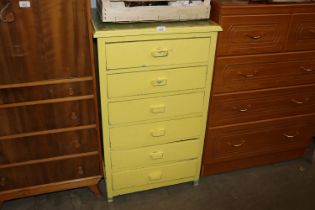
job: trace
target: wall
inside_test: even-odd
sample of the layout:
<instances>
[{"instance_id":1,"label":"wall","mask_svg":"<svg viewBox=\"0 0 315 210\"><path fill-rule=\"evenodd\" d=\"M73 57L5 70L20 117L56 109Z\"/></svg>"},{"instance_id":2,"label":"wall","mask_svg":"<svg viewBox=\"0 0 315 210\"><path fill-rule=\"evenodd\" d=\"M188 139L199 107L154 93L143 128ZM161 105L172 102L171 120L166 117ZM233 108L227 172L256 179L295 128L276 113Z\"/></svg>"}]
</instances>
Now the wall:
<instances>
[{"instance_id":1,"label":"wall","mask_svg":"<svg viewBox=\"0 0 315 210\"><path fill-rule=\"evenodd\" d=\"M92 7L96 7L96 0L91 0L91 3Z\"/></svg>"}]
</instances>

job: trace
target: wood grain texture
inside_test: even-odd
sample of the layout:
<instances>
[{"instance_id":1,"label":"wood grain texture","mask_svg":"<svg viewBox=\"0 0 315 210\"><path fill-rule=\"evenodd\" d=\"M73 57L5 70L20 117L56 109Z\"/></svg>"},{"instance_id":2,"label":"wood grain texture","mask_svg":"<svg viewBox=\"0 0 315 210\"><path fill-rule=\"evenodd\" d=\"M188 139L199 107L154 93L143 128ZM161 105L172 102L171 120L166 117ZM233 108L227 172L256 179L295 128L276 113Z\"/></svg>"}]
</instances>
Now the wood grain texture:
<instances>
[{"instance_id":1,"label":"wood grain texture","mask_svg":"<svg viewBox=\"0 0 315 210\"><path fill-rule=\"evenodd\" d=\"M268 88L273 88L298 85L309 84L315 83L315 51L309 52L301 52L257 55L230 57L217 57L215 67L216 69L214 79L213 91L214 95L224 93L239 91L258 90Z\"/></svg>"},{"instance_id":2,"label":"wood grain texture","mask_svg":"<svg viewBox=\"0 0 315 210\"><path fill-rule=\"evenodd\" d=\"M24 165L10 168L0 169L0 176L4 181L3 185L1 185L1 191L9 190L31 186L46 184L56 182L63 181L88 177L99 175L98 159L98 155L94 155L81 158L74 158L49 162L39 163L28 165Z\"/></svg>"},{"instance_id":3,"label":"wood grain texture","mask_svg":"<svg viewBox=\"0 0 315 210\"><path fill-rule=\"evenodd\" d=\"M220 24L222 27L224 32L219 35L217 55L220 56L234 55L251 54L274 52L280 52L284 49L286 40L286 36L288 28L289 20L289 15L252 15L250 16L225 16L221 17Z\"/></svg>"},{"instance_id":4,"label":"wood grain texture","mask_svg":"<svg viewBox=\"0 0 315 210\"><path fill-rule=\"evenodd\" d=\"M99 138L98 109L90 20L90 0L55 1L45 0L30 0L31 8L19 8L19 0L12 0L10 5L4 12L4 16L13 13L13 22L6 22L0 21L0 117L2 123L0 127L0 172L1 176L0 201L55 191L96 185L101 178L102 170ZM0 8L4 7L5 1L0 1Z\"/></svg>"},{"instance_id":5,"label":"wood grain texture","mask_svg":"<svg viewBox=\"0 0 315 210\"><path fill-rule=\"evenodd\" d=\"M272 153L261 155L254 156L249 158L239 159L235 159L231 161L221 162L210 164L203 164L201 174L203 176L207 176L215 174L223 173L224 172L237 170L261 165L274 163L284 161L296 159L301 157L304 155L305 149L298 149L296 150L292 150L280 152Z\"/></svg>"},{"instance_id":6,"label":"wood grain texture","mask_svg":"<svg viewBox=\"0 0 315 210\"><path fill-rule=\"evenodd\" d=\"M78 126L93 124L95 123L95 111L93 105L93 100L82 100L78 101L63 102L48 104L42 104L30 106L18 107L13 107L2 109L0 109L0 120L3 122L7 122L0 127L0 136L3 136L21 133L33 132L54 129Z\"/></svg>"},{"instance_id":7,"label":"wood grain texture","mask_svg":"<svg viewBox=\"0 0 315 210\"><path fill-rule=\"evenodd\" d=\"M66 155L83 153L97 150L97 139L96 132L95 128L93 129L83 130L58 133L47 134L36 136L17 138L8 139L4 141L0 141L0 165L20 162L32 160L36 160Z\"/></svg>"},{"instance_id":8,"label":"wood grain texture","mask_svg":"<svg viewBox=\"0 0 315 210\"><path fill-rule=\"evenodd\" d=\"M60 84L45 85L26 87L16 88L4 89L0 89L0 104L8 104L24 102L33 101L52 99L58 98L73 97L80 96L89 95L93 94L92 84L91 80L87 82L80 82Z\"/></svg>"},{"instance_id":9,"label":"wood grain texture","mask_svg":"<svg viewBox=\"0 0 315 210\"><path fill-rule=\"evenodd\" d=\"M210 102L210 109L208 117L208 130L203 162L203 176L252 166L295 158L302 156L315 133L314 98L315 89L314 66L315 49L313 32L315 21L315 4L310 3L292 4L258 4L237 0L212 0L213 11L211 18L223 26L224 31L220 33L214 73L213 91Z\"/></svg>"},{"instance_id":10,"label":"wood grain texture","mask_svg":"<svg viewBox=\"0 0 315 210\"><path fill-rule=\"evenodd\" d=\"M287 45L288 50L292 51L295 50L314 50L315 48L315 14L295 14L292 18L292 29L289 35L289 39L288 42L291 43Z\"/></svg>"},{"instance_id":11,"label":"wood grain texture","mask_svg":"<svg viewBox=\"0 0 315 210\"><path fill-rule=\"evenodd\" d=\"M32 195L38 195L40 194L53 192L66 190L89 186L97 184L101 178L100 174L99 176L95 176L86 178L75 179L64 181L40 185L36 185L29 187L16 189L5 191L0 192L0 195L3 200L3 201L13 199L26 197Z\"/></svg>"},{"instance_id":12,"label":"wood grain texture","mask_svg":"<svg viewBox=\"0 0 315 210\"><path fill-rule=\"evenodd\" d=\"M15 21L11 23L6 23L0 22L0 29L1 33L0 42L0 50L1 58L0 60L1 72L0 84L5 84L26 82L44 80L87 76L91 74L91 63L89 53L89 47L90 47L88 31L87 27L89 23L86 17L88 8L85 0L73 1L53 0L55 1L43 0L31 0L31 8L19 8L18 4L19 0L14 0L7 12L13 11L15 15ZM5 1L1 1L0 6L3 7Z\"/></svg>"},{"instance_id":13,"label":"wood grain texture","mask_svg":"<svg viewBox=\"0 0 315 210\"><path fill-rule=\"evenodd\" d=\"M311 143L315 125L315 115L311 116L289 118L264 122L239 125L233 125L221 128L209 128L207 134L205 150L204 162L209 164L218 162L231 161L255 156L283 151L299 149L304 149Z\"/></svg>"},{"instance_id":14,"label":"wood grain texture","mask_svg":"<svg viewBox=\"0 0 315 210\"><path fill-rule=\"evenodd\" d=\"M314 108L315 106L315 85L304 85L306 86L291 87L280 89L271 89L255 91L242 92L238 92L213 96L212 104L210 110L209 116L211 120L208 124L210 127L237 123L241 123L288 116L306 114L315 112Z\"/></svg>"}]
</instances>

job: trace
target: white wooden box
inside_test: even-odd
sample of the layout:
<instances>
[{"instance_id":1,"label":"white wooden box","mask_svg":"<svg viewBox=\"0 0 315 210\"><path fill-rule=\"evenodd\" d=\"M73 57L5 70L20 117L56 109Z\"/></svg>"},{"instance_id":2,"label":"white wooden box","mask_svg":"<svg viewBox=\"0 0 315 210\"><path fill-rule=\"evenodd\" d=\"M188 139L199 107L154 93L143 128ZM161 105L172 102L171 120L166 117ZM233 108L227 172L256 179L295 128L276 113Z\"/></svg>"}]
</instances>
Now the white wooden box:
<instances>
[{"instance_id":1,"label":"white wooden box","mask_svg":"<svg viewBox=\"0 0 315 210\"><path fill-rule=\"evenodd\" d=\"M210 15L210 0L97 0L97 5L99 13L103 22L123 22L158 21L180 21L189 20L208 19Z\"/></svg>"}]
</instances>

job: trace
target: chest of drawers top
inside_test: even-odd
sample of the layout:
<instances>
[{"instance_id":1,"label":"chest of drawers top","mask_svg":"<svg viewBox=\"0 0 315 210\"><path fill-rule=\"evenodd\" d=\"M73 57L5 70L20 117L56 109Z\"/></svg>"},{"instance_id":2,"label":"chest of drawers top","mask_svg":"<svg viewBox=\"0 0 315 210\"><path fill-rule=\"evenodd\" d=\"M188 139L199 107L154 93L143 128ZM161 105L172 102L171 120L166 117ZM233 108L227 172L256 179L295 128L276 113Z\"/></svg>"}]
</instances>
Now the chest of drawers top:
<instances>
[{"instance_id":1,"label":"chest of drawers top","mask_svg":"<svg viewBox=\"0 0 315 210\"><path fill-rule=\"evenodd\" d=\"M213 6L212 19L219 23L223 28L224 32L219 36L219 45L217 55L220 56L245 55L268 53L275 53L311 50L315 49L315 3L305 4L246 4L241 1L223 1L213 0Z\"/></svg>"}]
</instances>

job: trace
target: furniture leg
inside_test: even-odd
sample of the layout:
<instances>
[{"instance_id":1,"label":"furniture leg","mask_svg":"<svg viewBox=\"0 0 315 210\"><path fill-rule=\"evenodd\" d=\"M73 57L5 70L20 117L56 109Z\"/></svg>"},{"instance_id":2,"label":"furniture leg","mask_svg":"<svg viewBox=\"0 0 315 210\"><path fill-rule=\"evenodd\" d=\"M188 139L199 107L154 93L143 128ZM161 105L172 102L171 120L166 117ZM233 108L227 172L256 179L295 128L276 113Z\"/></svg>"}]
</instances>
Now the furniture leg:
<instances>
[{"instance_id":1,"label":"furniture leg","mask_svg":"<svg viewBox=\"0 0 315 210\"><path fill-rule=\"evenodd\" d=\"M94 185L88 186L89 190L94 193L96 197L100 197L101 195L101 194L98 184L96 184Z\"/></svg>"}]
</instances>

